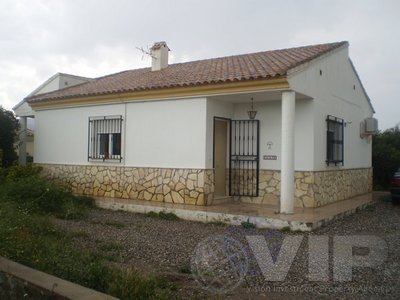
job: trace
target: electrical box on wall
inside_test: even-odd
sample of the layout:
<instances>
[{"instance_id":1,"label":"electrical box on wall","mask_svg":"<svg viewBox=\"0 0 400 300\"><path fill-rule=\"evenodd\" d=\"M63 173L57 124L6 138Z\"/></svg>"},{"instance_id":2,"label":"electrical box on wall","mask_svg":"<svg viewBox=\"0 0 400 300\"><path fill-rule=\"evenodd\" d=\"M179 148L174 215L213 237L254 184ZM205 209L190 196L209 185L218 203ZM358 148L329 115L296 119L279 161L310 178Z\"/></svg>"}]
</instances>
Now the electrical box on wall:
<instances>
[{"instance_id":1,"label":"electrical box on wall","mask_svg":"<svg viewBox=\"0 0 400 300\"><path fill-rule=\"evenodd\" d=\"M365 118L360 124L360 134L361 138L363 138L374 134L377 133L378 129L378 120L375 118Z\"/></svg>"},{"instance_id":2,"label":"electrical box on wall","mask_svg":"<svg viewBox=\"0 0 400 300\"><path fill-rule=\"evenodd\" d=\"M378 120L374 118L369 118L365 119L365 132L368 133L372 133L372 134L377 132L378 130Z\"/></svg>"}]
</instances>

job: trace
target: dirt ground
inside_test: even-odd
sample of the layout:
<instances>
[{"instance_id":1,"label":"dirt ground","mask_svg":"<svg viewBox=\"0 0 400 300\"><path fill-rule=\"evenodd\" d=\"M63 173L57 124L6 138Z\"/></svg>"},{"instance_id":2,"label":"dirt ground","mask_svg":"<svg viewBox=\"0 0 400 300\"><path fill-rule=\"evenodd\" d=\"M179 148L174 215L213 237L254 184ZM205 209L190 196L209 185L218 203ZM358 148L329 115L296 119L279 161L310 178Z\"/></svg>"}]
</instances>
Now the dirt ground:
<instances>
[{"instance_id":1,"label":"dirt ground","mask_svg":"<svg viewBox=\"0 0 400 300\"><path fill-rule=\"evenodd\" d=\"M208 224L178 220L167 220L128 212L92 209L85 220L73 221L55 220L57 225L73 233L76 247L95 249L105 255L111 263L126 267L133 267L146 274L160 274L166 276L177 285L176 297L184 299L257 299L261 298L276 299L318 299L322 298L373 299L400 299L399 279L400 271L400 207L391 204L388 193L374 193L376 203L364 210L331 223L311 233L283 232L278 230L247 228L240 226L227 226L220 224ZM354 267L351 281L339 282L332 279L332 260L329 265L330 279L326 282L308 280L308 238L316 235L330 236L330 260L332 256L332 241L335 236L347 236L372 235L381 238L385 243L383 251L387 251L387 256L384 262L375 268L367 267ZM248 236L264 236L272 256L278 259L282 242L288 235L302 237L302 241L287 275L283 281L266 281L246 238ZM368 249L355 249L352 255L368 255ZM226 260L227 252L232 253L231 259Z\"/></svg>"}]
</instances>

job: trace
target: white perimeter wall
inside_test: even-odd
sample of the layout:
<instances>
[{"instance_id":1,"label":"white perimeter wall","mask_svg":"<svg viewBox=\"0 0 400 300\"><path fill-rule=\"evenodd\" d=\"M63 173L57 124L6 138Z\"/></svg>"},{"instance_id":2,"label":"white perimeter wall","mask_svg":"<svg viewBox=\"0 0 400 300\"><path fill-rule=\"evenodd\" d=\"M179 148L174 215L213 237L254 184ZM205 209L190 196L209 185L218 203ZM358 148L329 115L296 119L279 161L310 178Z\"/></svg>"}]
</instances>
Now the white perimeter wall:
<instances>
[{"instance_id":1,"label":"white perimeter wall","mask_svg":"<svg viewBox=\"0 0 400 300\"><path fill-rule=\"evenodd\" d=\"M289 83L291 88L314 98L313 102L314 108L314 150L314 170L327 170L345 168L359 168L371 166L371 140L366 138L360 139L360 122L364 119L373 115L373 112L348 59L348 48L343 48L308 65L308 69L289 75ZM344 129L344 167L327 166L325 162L326 158L326 119L327 115L332 115L343 119L348 123ZM321 69L322 75L319 74Z\"/></svg>"},{"instance_id":2,"label":"white perimeter wall","mask_svg":"<svg viewBox=\"0 0 400 300\"><path fill-rule=\"evenodd\" d=\"M87 162L88 134L88 117L97 116L122 115L124 120L122 137L123 159L122 163L110 163L117 165L150 167L187 168L205 168L206 112L206 99L200 99L193 99L147 102L136 102L124 104L108 105L50 110L36 112L35 147L35 162L40 163L75 164L103 164L103 162Z\"/></svg>"}]
</instances>

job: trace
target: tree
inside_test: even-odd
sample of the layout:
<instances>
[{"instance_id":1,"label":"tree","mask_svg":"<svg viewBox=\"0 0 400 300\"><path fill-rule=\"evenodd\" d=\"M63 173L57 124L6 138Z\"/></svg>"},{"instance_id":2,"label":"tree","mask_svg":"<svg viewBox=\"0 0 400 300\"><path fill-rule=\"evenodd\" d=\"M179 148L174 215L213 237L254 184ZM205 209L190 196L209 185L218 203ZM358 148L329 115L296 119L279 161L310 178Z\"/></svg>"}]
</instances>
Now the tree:
<instances>
[{"instance_id":1,"label":"tree","mask_svg":"<svg viewBox=\"0 0 400 300\"><path fill-rule=\"evenodd\" d=\"M3 167L10 167L17 158L17 155L15 151L14 143L15 143L19 127L19 123L12 111L9 111L0 106L0 150L2 158L0 161L0 165Z\"/></svg>"},{"instance_id":2,"label":"tree","mask_svg":"<svg viewBox=\"0 0 400 300\"><path fill-rule=\"evenodd\" d=\"M380 189L387 189L389 186L391 178L396 170L400 167L400 130L398 126L393 128L380 132L375 135L373 140L372 155L373 175L374 187Z\"/></svg>"}]
</instances>

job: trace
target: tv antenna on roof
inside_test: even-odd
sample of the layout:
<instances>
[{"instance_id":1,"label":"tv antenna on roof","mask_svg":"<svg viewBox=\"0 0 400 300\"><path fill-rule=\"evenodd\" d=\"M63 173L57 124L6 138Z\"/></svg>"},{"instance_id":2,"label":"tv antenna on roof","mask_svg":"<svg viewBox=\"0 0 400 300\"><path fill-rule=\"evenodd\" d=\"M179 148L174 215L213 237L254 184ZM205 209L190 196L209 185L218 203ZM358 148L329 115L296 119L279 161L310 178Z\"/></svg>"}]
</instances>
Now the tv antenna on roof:
<instances>
[{"instance_id":1,"label":"tv antenna on roof","mask_svg":"<svg viewBox=\"0 0 400 300\"><path fill-rule=\"evenodd\" d=\"M155 58L156 58L153 54L152 56L151 49L148 47L150 46L145 47L148 49L144 49L143 47L137 47L135 48L142 52L142 56L141 60L144 60L145 56L147 59L148 57Z\"/></svg>"}]
</instances>

